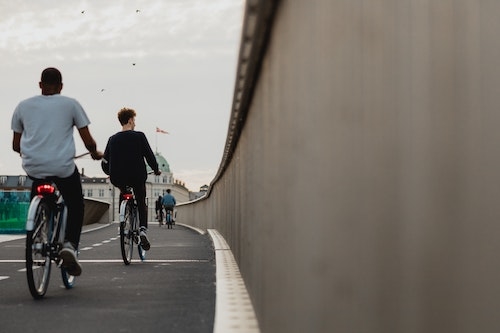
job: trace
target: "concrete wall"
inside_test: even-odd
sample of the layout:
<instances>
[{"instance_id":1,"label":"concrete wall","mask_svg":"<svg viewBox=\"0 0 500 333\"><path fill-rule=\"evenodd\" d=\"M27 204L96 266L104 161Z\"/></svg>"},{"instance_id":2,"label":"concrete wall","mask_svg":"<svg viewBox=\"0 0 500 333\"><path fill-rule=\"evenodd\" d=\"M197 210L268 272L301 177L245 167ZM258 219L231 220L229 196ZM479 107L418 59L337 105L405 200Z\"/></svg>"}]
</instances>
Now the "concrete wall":
<instances>
[{"instance_id":1,"label":"concrete wall","mask_svg":"<svg viewBox=\"0 0 500 333\"><path fill-rule=\"evenodd\" d=\"M178 222L220 230L233 250L253 302L262 332L500 332L500 267L498 257L500 250L500 110L500 1L458 0L336 0L284 1L248 1L234 99L224 158L206 199L179 207Z\"/></svg>"},{"instance_id":2,"label":"concrete wall","mask_svg":"<svg viewBox=\"0 0 500 333\"><path fill-rule=\"evenodd\" d=\"M111 213L110 206L109 202L102 201L90 198L84 198L85 209L84 214L84 225L96 223L111 223L109 215Z\"/></svg>"}]
</instances>

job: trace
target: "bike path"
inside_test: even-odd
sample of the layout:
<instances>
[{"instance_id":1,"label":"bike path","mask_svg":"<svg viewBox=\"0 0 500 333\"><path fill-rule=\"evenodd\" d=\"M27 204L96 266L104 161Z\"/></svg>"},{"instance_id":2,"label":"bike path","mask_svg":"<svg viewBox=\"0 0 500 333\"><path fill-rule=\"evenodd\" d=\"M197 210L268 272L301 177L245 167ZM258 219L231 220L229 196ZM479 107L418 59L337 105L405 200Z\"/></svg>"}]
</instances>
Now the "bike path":
<instances>
[{"instance_id":1,"label":"bike path","mask_svg":"<svg viewBox=\"0 0 500 333\"><path fill-rule=\"evenodd\" d=\"M229 246L216 230L209 230L207 235L200 230L177 224L174 229L160 228L157 223L150 222L149 237L152 244L145 261L141 262L134 247L134 260L130 266L124 266L121 257L117 224L84 226L80 248L80 258L84 273L78 278L74 290L63 289L59 271L53 264L49 290L42 301L34 301L29 294L24 269L24 235L0 235L0 253L0 324L4 332L24 332L28 331L47 332L59 331L47 316L59 315L57 327L71 327L72 332L130 332L138 330L145 332L259 332L258 324L246 289Z\"/></svg>"},{"instance_id":2,"label":"bike path","mask_svg":"<svg viewBox=\"0 0 500 333\"><path fill-rule=\"evenodd\" d=\"M149 232L151 247L145 262L135 261L126 267L121 260L117 223L98 230L82 234L80 254L83 270L82 276L78 277L72 290L63 289L59 270L53 264L49 287L44 299L37 301L32 299L28 289L24 269L24 238L3 243L1 258L10 258L2 264L2 275L9 278L0 281L0 319L1 331L10 332L116 332L213 332L215 312L215 257L212 242L208 235L202 235L180 225L169 230L151 225ZM134 257L139 258L135 250Z\"/></svg>"}]
</instances>

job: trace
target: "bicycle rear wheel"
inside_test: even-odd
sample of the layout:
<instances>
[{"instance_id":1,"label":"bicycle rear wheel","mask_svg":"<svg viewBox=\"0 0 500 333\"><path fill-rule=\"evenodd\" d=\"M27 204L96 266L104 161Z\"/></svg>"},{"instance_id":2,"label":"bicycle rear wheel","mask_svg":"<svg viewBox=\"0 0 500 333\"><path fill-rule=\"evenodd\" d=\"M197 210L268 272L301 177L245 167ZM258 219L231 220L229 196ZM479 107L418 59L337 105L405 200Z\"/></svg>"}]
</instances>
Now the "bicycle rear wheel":
<instances>
[{"instance_id":1,"label":"bicycle rear wheel","mask_svg":"<svg viewBox=\"0 0 500 333\"><path fill-rule=\"evenodd\" d=\"M166 218L166 222L167 226L169 229L172 228L172 213L169 209L167 212Z\"/></svg>"},{"instance_id":2,"label":"bicycle rear wheel","mask_svg":"<svg viewBox=\"0 0 500 333\"><path fill-rule=\"evenodd\" d=\"M132 202L128 201L125 206L124 221L120 222L120 241L122 258L125 265L130 265L132 258L132 254L134 241L133 240L133 222L134 217L133 206Z\"/></svg>"},{"instance_id":3,"label":"bicycle rear wheel","mask_svg":"<svg viewBox=\"0 0 500 333\"><path fill-rule=\"evenodd\" d=\"M49 240L50 240L52 216L50 206L43 199L38 205L34 221L34 229L27 232L26 243L26 268L28 284L31 295L36 299L42 298L46 293L49 283L51 267L50 248Z\"/></svg>"}]
</instances>

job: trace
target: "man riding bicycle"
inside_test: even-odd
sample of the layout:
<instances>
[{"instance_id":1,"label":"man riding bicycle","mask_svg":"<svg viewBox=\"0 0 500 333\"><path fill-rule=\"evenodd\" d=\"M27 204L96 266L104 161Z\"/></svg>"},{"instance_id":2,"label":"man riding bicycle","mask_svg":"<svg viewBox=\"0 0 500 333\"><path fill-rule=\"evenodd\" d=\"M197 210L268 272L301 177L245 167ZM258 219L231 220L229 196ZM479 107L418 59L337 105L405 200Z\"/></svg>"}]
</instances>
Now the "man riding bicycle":
<instances>
[{"instance_id":1,"label":"man riding bicycle","mask_svg":"<svg viewBox=\"0 0 500 333\"><path fill-rule=\"evenodd\" d=\"M61 72L55 68L47 68L42 72L39 84L41 95L32 97L20 102L16 108L12 117L11 126L13 133L12 149L21 154L22 160L22 165L28 176L33 180L31 198L35 196L37 187L46 177L54 181L63 197L68 210L68 220L64 244L59 254L63 261L62 265L70 275L76 276L80 275L82 270L77 258L76 251L78 249L84 216L84 204L80 174L74 162L75 152L75 145L73 135L73 127L77 128L81 138L94 160L102 159L102 152L97 150L95 141L90 133L88 126L90 121L81 105L75 99L60 95L63 85Z\"/></svg>"},{"instance_id":2,"label":"man riding bicycle","mask_svg":"<svg viewBox=\"0 0 500 333\"><path fill-rule=\"evenodd\" d=\"M155 206L156 218L159 222L160 226L160 228L163 223L163 210L162 201L162 197L161 194L155 202Z\"/></svg>"},{"instance_id":3,"label":"man riding bicycle","mask_svg":"<svg viewBox=\"0 0 500 333\"><path fill-rule=\"evenodd\" d=\"M174 216L173 214L174 208L176 204L176 200L174 196L171 194L171 190L169 189L167 189L167 193L163 196L162 200L162 204L165 209L167 212L167 217L168 215L168 211L170 211L170 215L171 221L168 221L166 222L171 224Z\"/></svg>"},{"instance_id":4,"label":"man riding bicycle","mask_svg":"<svg viewBox=\"0 0 500 333\"><path fill-rule=\"evenodd\" d=\"M144 133L134 130L136 113L135 110L128 108L122 108L118 113L118 120L122 126L122 130L110 137L104 152L102 167L104 172L110 176L110 180L113 185L119 188L122 193L125 192L127 186L132 187L137 201L139 214L141 245L145 251L150 250L150 243L147 237L147 227L148 229L146 198L146 185L147 173L145 159L156 175L160 175L161 172L153 152Z\"/></svg>"}]
</instances>

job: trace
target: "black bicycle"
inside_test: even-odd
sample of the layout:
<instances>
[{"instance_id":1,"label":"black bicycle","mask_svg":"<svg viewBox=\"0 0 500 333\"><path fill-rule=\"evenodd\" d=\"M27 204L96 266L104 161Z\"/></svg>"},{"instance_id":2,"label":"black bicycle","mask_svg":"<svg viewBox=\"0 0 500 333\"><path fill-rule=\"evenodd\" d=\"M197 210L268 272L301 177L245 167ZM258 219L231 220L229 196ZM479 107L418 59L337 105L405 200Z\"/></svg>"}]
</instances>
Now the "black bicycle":
<instances>
[{"instance_id":1,"label":"black bicycle","mask_svg":"<svg viewBox=\"0 0 500 333\"><path fill-rule=\"evenodd\" d=\"M28 216L26 226L27 233L26 242L26 268L28 284L31 295L36 299L42 298L45 294L48 288L51 270L51 262L54 261L61 270L62 279L66 289L71 289L75 281L75 277L71 275L61 266L62 260L59 255L59 252L62 248L64 242L67 219L67 209L62 196L54 183L49 180L36 187L36 195L32 199L28 211Z\"/></svg>"},{"instance_id":2,"label":"black bicycle","mask_svg":"<svg viewBox=\"0 0 500 333\"><path fill-rule=\"evenodd\" d=\"M169 207L167 207L165 208L166 212L166 222L168 229L172 229L172 224L176 224L173 221L173 208Z\"/></svg>"},{"instance_id":3,"label":"black bicycle","mask_svg":"<svg viewBox=\"0 0 500 333\"><path fill-rule=\"evenodd\" d=\"M125 191L120 194L122 197L122 201L120 205L119 215L120 227L120 241L122 258L126 266L130 264L132 260L132 256L134 245L137 244L138 253L141 260L144 261L146 256L146 251L142 248L140 240L140 225L138 215L138 205L131 187L127 187Z\"/></svg>"},{"instance_id":4,"label":"black bicycle","mask_svg":"<svg viewBox=\"0 0 500 333\"><path fill-rule=\"evenodd\" d=\"M160 228L163 224L164 213L163 212L163 208L160 208L158 211L157 218L159 222L159 223Z\"/></svg>"}]
</instances>

